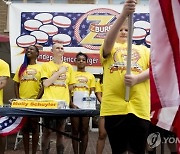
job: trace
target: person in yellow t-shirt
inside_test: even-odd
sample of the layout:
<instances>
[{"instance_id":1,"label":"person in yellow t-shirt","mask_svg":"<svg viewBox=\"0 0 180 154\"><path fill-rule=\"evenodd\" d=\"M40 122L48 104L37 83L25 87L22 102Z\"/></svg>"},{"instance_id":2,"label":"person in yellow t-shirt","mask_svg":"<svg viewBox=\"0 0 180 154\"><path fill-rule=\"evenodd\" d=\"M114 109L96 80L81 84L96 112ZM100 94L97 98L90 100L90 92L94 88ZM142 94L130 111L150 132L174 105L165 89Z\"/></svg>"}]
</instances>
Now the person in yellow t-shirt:
<instances>
[{"instance_id":1,"label":"person in yellow t-shirt","mask_svg":"<svg viewBox=\"0 0 180 154\"><path fill-rule=\"evenodd\" d=\"M62 61L62 57L64 54L64 49L63 45L59 43L55 43L52 47L53 60L45 63L42 66L42 71L41 78L43 83L44 89L44 93L42 97L42 99L48 99L63 100L69 105L71 98L70 93L71 95L72 86L75 82L74 74L73 69L71 65ZM55 117L49 118L47 117L42 120L44 120L44 124L57 130L61 132L65 131L65 127L66 117ZM42 153L44 154L48 154L49 152L50 146L49 148L50 140L50 136L52 131L50 129L44 128L43 130L42 149ZM56 133L56 146L57 154L63 154L64 150L64 137L61 133Z\"/></svg>"},{"instance_id":2,"label":"person in yellow t-shirt","mask_svg":"<svg viewBox=\"0 0 180 154\"><path fill-rule=\"evenodd\" d=\"M103 151L105 144L106 136L107 138L107 133L104 126L105 122L104 117L102 116L100 116L99 121L99 134L96 147L96 154L102 154L103 152ZM96 81L96 88L95 86L96 90L95 90L96 92L96 96L98 100L100 103L100 105L102 101L103 87L103 76L101 76L101 78Z\"/></svg>"},{"instance_id":3,"label":"person in yellow t-shirt","mask_svg":"<svg viewBox=\"0 0 180 154\"><path fill-rule=\"evenodd\" d=\"M42 97L43 91L41 83L41 68L40 64L38 64L37 65L36 60L39 54L39 48L33 45L27 48L25 52L24 61L22 65L17 69L15 75L13 79L14 80L14 84L15 94L16 98L21 99L38 99ZM36 118L28 117L27 120L22 129L23 137L23 142L24 146L25 154L29 154L29 146L30 134L32 131L32 154L36 154L38 145L39 137L39 128L38 121L39 123L39 118Z\"/></svg>"},{"instance_id":4,"label":"person in yellow t-shirt","mask_svg":"<svg viewBox=\"0 0 180 154\"><path fill-rule=\"evenodd\" d=\"M88 93L88 95L93 91L95 91L95 79L94 75L88 72L86 72L85 68L87 63L87 59L88 59L87 55L81 52L79 52L76 56L76 60L77 70L75 73L75 77L76 81L74 85L73 91L74 95L73 102L71 102L70 107L73 108L81 108L81 104L79 104L79 106L74 102L75 100L75 93L80 92L82 95L84 91ZM74 154L85 154L86 152L88 141L89 122L90 117L71 117L72 135L76 137L78 137L79 136L82 142L80 143L80 147L78 144L78 142L74 140L72 140L73 150L74 150ZM78 149L78 145L79 147Z\"/></svg>"},{"instance_id":5,"label":"person in yellow t-shirt","mask_svg":"<svg viewBox=\"0 0 180 154\"><path fill-rule=\"evenodd\" d=\"M9 77L10 77L10 71L9 66L4 60L0 59L0 107L4 106L3 105L3 89L6 85ZM0 154L4 154L5 150L5 137L1 137L0 135Z\"/></svg>"},{"instance_id":6,"label":"person in yellow t-shirt","mask_svg":"<svg viewBox=\"0 0 180 154\"><path fill-rule=\"evenodd\" d=\"M132 45L131 66L131 75L126 75L127 51L127 42L128 28L127 17L135 11L136 0L126 0L121 13L116 20L111 28L108 32L101 47L100 52L101 61L104 69L103 80L103 90L102 103L101 107L100 116L105 116L105 128L107 132L113 154L127 153L141 154L145 153L146 142L150 121L150 117L149 74L149 49L142 45ZM130 86L130 97L129 102L125 102L125 92L126 86Z\"/></svg>"},{"instance_id":7,"label":"person in yellow t-shirt","mask_svg":"<svg viewBox=\"0 0 180 154\"><path fill-rule=\"evenodd\" d=\"M3 106L3 89L6 85L9 77L10 77L10 71L9 66L4 60L0 59L0 106Z\"/></svg>"}]
</instances>

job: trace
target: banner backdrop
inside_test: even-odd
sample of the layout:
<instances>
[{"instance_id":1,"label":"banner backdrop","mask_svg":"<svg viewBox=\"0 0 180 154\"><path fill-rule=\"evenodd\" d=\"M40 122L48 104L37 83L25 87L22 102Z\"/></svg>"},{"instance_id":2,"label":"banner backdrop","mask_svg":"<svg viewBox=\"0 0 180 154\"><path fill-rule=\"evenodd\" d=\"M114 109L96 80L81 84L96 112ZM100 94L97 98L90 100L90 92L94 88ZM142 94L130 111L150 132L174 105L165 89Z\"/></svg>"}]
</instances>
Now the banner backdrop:
<instances>
[{"instance_id":1,"label":"banner backdrop","mask_svg":"<svg viewBox=\"0 0 180 154\"><path fill-rule=\"evenodd\" d=\"M74 65L75 57L76 53L81 52L87 53L88 57L89 57L88 62L87 71L88 71L94 74L98 74L102 73L102 68L100 63L99 54L99 49L103 41L106 34L121 11L122 9L122 5L98 5L68 4L30 3L12 3L10 6L10 15L9 19L10 27L10 35L11 57L11 70L13 74L16 70L17 66L23 63L24 52L26 47L37 44L42 45L43 47L38 58L38 62L45 62L51 60L52 58L51 48L53 43L60 41L64 44L65 52L63 60ZM138 5L136 11L134 14L134 25L133 44L143 44L150 48L150 32L149 13L148 6L144 6Z\"/></svg>"}]
</instances>

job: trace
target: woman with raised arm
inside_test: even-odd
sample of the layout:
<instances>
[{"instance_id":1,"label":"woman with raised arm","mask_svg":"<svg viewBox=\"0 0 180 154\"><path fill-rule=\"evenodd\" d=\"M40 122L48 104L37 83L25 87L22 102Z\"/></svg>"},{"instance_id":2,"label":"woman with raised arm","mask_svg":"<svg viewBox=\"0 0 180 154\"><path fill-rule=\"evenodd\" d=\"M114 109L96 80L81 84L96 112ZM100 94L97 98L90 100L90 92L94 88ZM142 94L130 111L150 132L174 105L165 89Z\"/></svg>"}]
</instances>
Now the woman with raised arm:
<instances>
[{"instance_id":1,"label":"woman with raised arm","mask_svg":"<svg viewBox=\"0 0 180 154\"><path fill-rule=\"evenodd\" d=\"M136 4L136 0L126 0L121 13L114 23L110 30L108 32L101 47L100 52L100 56L102 64L104 69L103 80L103 88L102 103L101 107L100 116L105 116L105 128L107 132L113 154L122 154L126 153L141 154L145 154L146 143L150 121L150 104L149 71L149 57L150 53L148 48L142 45L132 45L131 66L131 74L126 74L127 54L127 48L128 24L127 20L128 16L134 12ZM129 103L125 99L125 92L126 86L130 87L130 92Z\"/></svg>"}]
</instances>

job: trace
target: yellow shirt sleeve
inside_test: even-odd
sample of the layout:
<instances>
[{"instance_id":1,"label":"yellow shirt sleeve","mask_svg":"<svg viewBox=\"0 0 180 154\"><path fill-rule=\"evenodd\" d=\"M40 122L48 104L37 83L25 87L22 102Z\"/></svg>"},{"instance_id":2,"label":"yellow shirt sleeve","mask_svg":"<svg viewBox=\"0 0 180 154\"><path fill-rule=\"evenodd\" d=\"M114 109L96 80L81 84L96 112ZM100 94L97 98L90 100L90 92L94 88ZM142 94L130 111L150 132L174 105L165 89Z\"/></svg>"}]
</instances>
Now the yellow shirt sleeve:
<instances>
[{"instance_id":1,"label":"yellow shirt sleeve","mask_svg":"<svg viewBox=\"0 0 180 154\"><path fill-rule=\"evenodd\" d=\"M4 60L0 60L0 76L3 77L10 77L10 71L9 66ZM3 89L0 89L0 107L3 103Z\"/></svg>"},{"instance_id":2,"label":"yellow shirt sleeve","mask_svg":"<svg viewBox=\"0 0 180 154\"><path fill-rule=\"evenodd\" d=\"M98 92L102 92L102 88L101 85L100 80L99 78L96 82L96 84L95 91Z\"/></svg>"}]
</instances>

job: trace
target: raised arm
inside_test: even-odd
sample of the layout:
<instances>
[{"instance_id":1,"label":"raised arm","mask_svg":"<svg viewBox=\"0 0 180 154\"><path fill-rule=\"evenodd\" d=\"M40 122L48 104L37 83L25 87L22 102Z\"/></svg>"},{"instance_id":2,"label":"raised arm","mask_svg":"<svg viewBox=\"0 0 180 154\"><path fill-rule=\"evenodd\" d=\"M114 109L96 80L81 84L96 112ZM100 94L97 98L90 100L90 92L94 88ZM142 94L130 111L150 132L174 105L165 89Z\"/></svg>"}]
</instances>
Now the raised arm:
<instances>
[{"instance_id":1,"label":"raised arm","mask_svg":"<svg viewBox=\"0 0 180 154\"><path fill-rule=\"evenodd\" d=\"M130 14L134 12L135 10L136 0L126 0L126 3L125 1L123 9L121 13L109 31L106 36L104 41L103 50L103 57L105 58L109 55L111 50L112 50L112 46L113 47L115 42L120 29L124 22L128 16Z\"/></svg>"}]
</instances>

